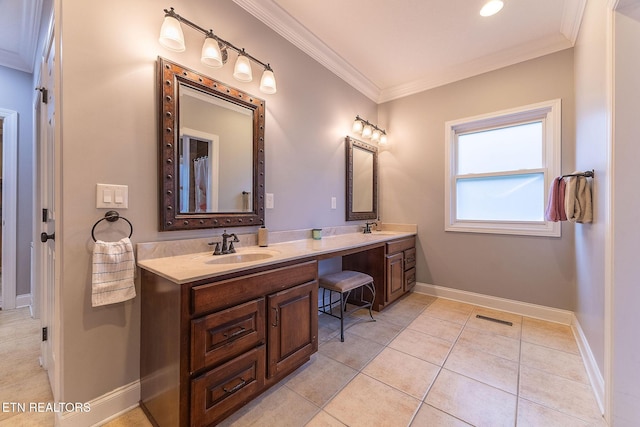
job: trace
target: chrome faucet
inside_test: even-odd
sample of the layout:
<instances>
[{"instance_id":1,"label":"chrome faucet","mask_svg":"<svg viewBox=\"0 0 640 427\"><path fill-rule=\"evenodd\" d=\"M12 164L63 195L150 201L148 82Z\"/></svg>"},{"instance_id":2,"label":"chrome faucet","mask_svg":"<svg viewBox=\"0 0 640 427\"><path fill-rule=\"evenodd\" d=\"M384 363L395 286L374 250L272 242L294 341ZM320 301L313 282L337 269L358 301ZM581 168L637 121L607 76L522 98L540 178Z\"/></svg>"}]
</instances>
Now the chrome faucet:
<instances>
[{"instance_id":1,"label":"chrome faucet","mask_svg":"<svg viewBox=\"0 0 640 427\"><path fill-rule=\"evenodd\" d=\"M374 225L378 226L376 222L370 222L372 223L366 222L365 225L363 232L365 234L370 234L372 230L371 231L371 226Z\"/></svg>"},{"instance_id":2,"label":"chrome faucet","mask_svg":"<svg viewBox=\"0 0 640 427\"><path fill-rule=\"evenodd\" d=\"M235 233L229 234L225 230L221 237L222 237L222 242L211 242L207 244L211 246L216 245L214 250L213 255L219 255L235 253L236 251L233 244L235 242L240 242L237 236ZM228 240L233 237L233 240ZM220 243L223 243L221 248Z\"/></svg>"}]
</instances>

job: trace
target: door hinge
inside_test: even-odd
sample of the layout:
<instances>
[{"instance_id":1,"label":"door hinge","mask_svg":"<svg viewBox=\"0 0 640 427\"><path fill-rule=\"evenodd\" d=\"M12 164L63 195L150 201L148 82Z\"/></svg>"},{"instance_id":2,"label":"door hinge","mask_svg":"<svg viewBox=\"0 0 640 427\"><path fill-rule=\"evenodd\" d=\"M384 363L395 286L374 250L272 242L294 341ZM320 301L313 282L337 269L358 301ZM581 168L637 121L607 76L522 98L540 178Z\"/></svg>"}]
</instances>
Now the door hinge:
<instances>
[{"instance_id":1,"label":"door hinge","mask_svg":"<svg viewBox=\"0 0 640 427\"><path fill-rule=\"evenodd\" d=\"M48 327L43 327L42 330L42 340L43 342L48 340Z\"/></svg>"},{"instance_id":2,"label":"door hinge","mask_svg":"<svg viewBox=\"0 0 640 427\"><path fill-rule=\"evenodd\" d=\"M37 90L41 92L41 99L42 103L47 104L48 100L48 92L46 88L42 86L43 87L36 87L35 90Z\"/></svg>"},{"instance_id":3,"label":"door hinge","mask_svg":"<svg viewBox=\"0 0 640 427\"><path fill-rule=\"evenodd\" d=\"M48 209L44 208L46 209L42 209L42 222L44 223L48 222Z\"/></svg>"}]
</instances>

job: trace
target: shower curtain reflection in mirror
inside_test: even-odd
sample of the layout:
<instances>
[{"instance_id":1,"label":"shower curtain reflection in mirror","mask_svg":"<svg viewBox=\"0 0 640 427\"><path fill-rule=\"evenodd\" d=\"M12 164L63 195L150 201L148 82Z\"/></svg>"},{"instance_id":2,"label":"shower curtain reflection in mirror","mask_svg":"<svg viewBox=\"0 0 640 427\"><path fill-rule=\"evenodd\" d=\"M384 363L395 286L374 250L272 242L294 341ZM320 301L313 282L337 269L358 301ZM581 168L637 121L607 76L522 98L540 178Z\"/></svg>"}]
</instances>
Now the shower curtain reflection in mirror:
<instances>
[{"instance_id":1,"label":"shower curtain reflection in mirror","mask_svg":"<svg viewBox=\"0 0 640 427\"><path fill-rule=\"evenodd\" d=\"M198 213L218 211L219 163L219 139L218 135L208 134L183 127L181 136L180 153L180 212L194 212Z\"/></svg>"}]
</instances>

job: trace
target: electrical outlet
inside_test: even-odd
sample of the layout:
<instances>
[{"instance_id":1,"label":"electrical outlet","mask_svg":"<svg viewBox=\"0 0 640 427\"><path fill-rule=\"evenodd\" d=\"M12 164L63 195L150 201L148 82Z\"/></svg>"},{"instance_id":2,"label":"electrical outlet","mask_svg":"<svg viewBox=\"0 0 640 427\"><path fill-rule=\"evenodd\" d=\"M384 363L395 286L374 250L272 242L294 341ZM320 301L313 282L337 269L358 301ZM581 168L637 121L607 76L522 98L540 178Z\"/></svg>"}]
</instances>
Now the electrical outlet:
<instances>
[{"instance_id":1,"label":"electrical outlet","mask_svg":"<svg viewBox=\"0 0 640 427\"><path fill-rule=\"evenodd\" d=\"M273 209L274 207L274 194L272 193L266 193L265 196L265 204L266 209Z\"/></svg>"},{"instance_id":2,"label":"electrical outlet","mask_svg":"<svg viewBox=\"0 0 640 427\"><path fill-rule=\"evenodd\" d=\"M337 202L336 197L331 197L331 209L335 210L337 206Z\"/></svg>"}]
</instances>

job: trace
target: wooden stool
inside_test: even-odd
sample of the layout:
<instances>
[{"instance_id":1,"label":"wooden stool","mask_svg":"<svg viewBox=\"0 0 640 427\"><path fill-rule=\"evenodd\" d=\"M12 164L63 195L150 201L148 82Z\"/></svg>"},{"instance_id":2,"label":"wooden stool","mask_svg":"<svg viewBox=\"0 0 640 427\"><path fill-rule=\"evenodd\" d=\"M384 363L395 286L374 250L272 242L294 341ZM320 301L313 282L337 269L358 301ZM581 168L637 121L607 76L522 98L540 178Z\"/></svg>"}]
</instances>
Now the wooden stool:
<instances>
[{"instance_id":1,"label":"wooden stool","mask_svg":"<svg viewBox=\"0 0 640 427\"><path fill-rule=\"evenodd\" d=\"M344 342L344 317L347 301L352 291L356 289L360 289L360 301L357 301L357 307L349 312L349 314L361 308L368 308L370 317L374 321L371 310L375 297L375 289L372 277L364 273L347 270L322 276L319 279L319 286L323 288L322 297L322 304L318 308L320 312L340 319L341 337L341 341ZM332 306L339 302L340 304L340 317L332 313ZM364 298L364 289L368 289L371 294L371 300L367 302ZM334 292L340 295L340 301L332 301L332 297ZM329 291L329 303L326 303L325 296L325 291Z\"/></svg>"}]
</instances>

